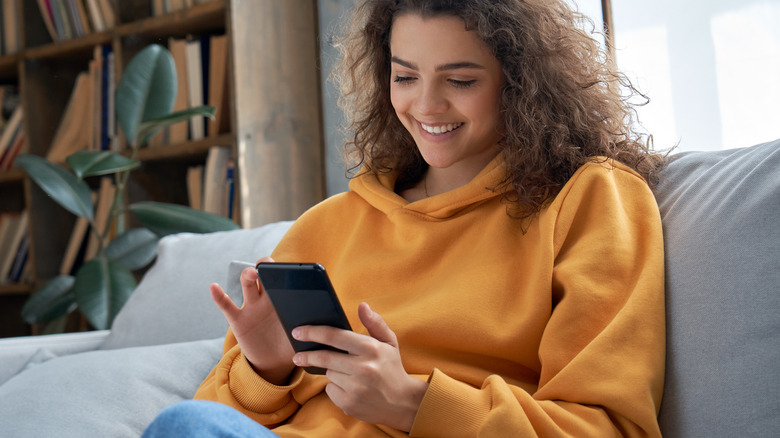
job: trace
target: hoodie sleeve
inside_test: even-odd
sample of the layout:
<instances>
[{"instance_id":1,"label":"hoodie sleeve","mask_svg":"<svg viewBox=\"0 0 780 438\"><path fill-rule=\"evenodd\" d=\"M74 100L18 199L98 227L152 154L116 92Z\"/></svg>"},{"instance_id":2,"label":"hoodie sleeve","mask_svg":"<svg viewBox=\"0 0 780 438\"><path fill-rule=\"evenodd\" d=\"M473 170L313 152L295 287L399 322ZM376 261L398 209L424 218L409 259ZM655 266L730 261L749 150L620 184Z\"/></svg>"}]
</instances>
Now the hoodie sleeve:
<instances>
[{"instance_id":1,"label":"hoodie sleeve","mask_svg":"<svg viewBox=\"0 0 780 438\"><path fill-rule=\"evenodd\" d=\"M592 436L660 436L657 418L663 384L665 348L663 244L660 216L653 195L644 180L628 168L608 163L589 163L578 171L552 203L546 215L555 251L550 290L553 308L539 346L541 369L537 390L531 393L495 375L486 378L480 387L474 387L436 370L429 376L429 387L414 422L411 436L449 437L470 436L501 437L511 430L513 436L531 437Z\"/></svg>"},{"instance_id":2,"label":"hoodie sleeve","mask_svg":"<svg viewBox=\"0 0 780 438\"><path fill-rule=\"evenodd\" d=\"M214 401L233 407L263 425L272 426L283 422L295 413L302 404L323 390L326 383L320 376L312 376L298 368L293 373L287 386L277 386L267 381L255 372L241 351L231 330L229 330L225 340L222 358L201 384L193 398Z\"/></svg>"}]
</instances>

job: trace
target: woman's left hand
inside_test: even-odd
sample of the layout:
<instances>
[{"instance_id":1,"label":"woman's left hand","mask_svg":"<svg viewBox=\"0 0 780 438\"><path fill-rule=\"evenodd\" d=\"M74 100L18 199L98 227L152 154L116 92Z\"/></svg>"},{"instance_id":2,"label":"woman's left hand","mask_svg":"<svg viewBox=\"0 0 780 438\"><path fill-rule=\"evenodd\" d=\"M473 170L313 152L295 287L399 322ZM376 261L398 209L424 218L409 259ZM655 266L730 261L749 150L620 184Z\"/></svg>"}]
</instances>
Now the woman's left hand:
<instances>
[{"instance_id":1,"label":"woman's left hand","mask_svg":"<svg viewBox=\"0 0 780 438\"><path fill-rule=\"evenodd\" d=\"M368 331L370 336L326 326L302 326L293 330L293 336L300 341L318 342L348 352L348 354L326 350L309 351L297 353L293 360L297 366L314 366L327 369L326 375L330 381L326 388L326 392L332 401L348 415L370 423L385 425L409 432L428 385L426 382L413 378L406 373L402 364L396 335L388 326L380 315L372 311L366 303L362 303L358 310L359 318Z\"/></svg>"}]
</instances>

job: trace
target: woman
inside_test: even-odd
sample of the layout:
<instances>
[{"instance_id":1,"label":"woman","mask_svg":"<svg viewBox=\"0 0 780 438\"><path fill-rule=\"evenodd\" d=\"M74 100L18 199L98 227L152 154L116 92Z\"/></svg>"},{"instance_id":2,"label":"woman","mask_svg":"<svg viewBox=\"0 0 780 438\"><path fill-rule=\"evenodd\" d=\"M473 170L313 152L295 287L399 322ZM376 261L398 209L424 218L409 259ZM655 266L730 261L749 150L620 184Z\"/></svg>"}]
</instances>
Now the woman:
<instances>
[{"instance_id":1,"label":"woman","mask_svg":"<svg viewBox=\"0 0 780 438\"><path fill-rule=\"evenodd\" d=\"M185 402L164 412L147 432L166 431L166 425L186 434L211 430L287 436L558 436L659 435L656 417L664 380L663 248L659 213L648 184L661 162L629 127L632 111L620 94L621 78L600 58L596 43L576 26L578 16L562 3L545 0L470 0L466 1L368 0L357 7L348 33L341 42L343 102L354 136L347 148L358 172L346 193L330 198L301 216L272 254L275 261L322 263L328 270L355 332L312 326L299 327L292 333L298 340L319 342L346 351L293 352L253 269L242 272L245 305L238 309L216 284L211 295L230 323L222 360L201 385L195 397L222 403ZM313 376L301 370L305 365L327 368L326 376Z\"/></svg>"}]
</instances>

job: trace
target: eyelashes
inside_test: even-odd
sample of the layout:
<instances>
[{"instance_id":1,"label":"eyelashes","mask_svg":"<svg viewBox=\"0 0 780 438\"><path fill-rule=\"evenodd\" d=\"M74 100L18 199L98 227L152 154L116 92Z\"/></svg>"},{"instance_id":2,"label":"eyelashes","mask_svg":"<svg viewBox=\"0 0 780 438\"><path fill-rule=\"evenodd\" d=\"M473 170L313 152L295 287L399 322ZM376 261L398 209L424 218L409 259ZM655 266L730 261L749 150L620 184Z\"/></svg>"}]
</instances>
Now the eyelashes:
<instances>
[{"instance_id":1,"label":"eyelashes","mask_svg":"<svg viewBox=\"0 0 780 438\"><path fill-rule=\"evenodd\" d=\"M477 80L468 80L464 81L460 80L450 79L448 81L453 87L458 88L466 88L472 86ZM410 76L402 76L396 75L393 80L393 82L404 85L405 84L410 84L418 78Z\"/></svg>"},{"instance_id":2,"label":"eyelashes","mask_svg":"<svg viewBox=\"0 0 780 438\"><path fill-rule=\"evenodd\" d=\"M404 84L404 83L408 83L414 80L416 78L405 76L395 76L394 82Z\"/></svg>"},{"instance_id":3,"label":"eyelashes","mask_svg":"<svg viewBox=\"0 0 780 438\"><path fill-rule=\"evenodd\" d=\"M465 88L469 87L474 84L477 80L469 80L465 81L455 80L450 80L450 83L457 88Z\"/></svg>"}]
</instances>

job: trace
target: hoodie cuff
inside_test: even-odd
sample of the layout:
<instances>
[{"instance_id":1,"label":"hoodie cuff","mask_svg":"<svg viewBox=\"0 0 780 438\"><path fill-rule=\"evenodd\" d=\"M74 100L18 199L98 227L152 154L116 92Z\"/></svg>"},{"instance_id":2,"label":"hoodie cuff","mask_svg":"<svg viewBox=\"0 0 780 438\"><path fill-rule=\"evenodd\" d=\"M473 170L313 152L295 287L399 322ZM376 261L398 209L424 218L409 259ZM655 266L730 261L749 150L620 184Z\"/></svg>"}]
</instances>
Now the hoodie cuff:
<instances>
[{"instance_id":1,"label":"hoodie cuff","mask_svg":"<svg viewBox=\"0 0 780 438\"><path fill-rule=\"evenodd\" d=\"M282 386L275 385L267 381L255 372L243 354L238 354L234 359L229 372L229 385L231 392L237 401L245 408L253 412L267 414L276 412L285 408L289 409L291 404L298 404L293 398L291 392L303 379L303 372L297 368L293 373L289 384Z\"/></svg>"},{"instance_id":2,"label":"hoodie cuff","mask_svg":"<svg viewBox=\"0 0 780 438\"><path fill-rule=\"evenodd\" d=\"M448 437L465 436L476 436L482 423L490 410L489 394L465 383L453 379L435 368L428 380L429 385L419 409L410 432L410 436L444 436Z\"/></svg>"}]
</instances>

